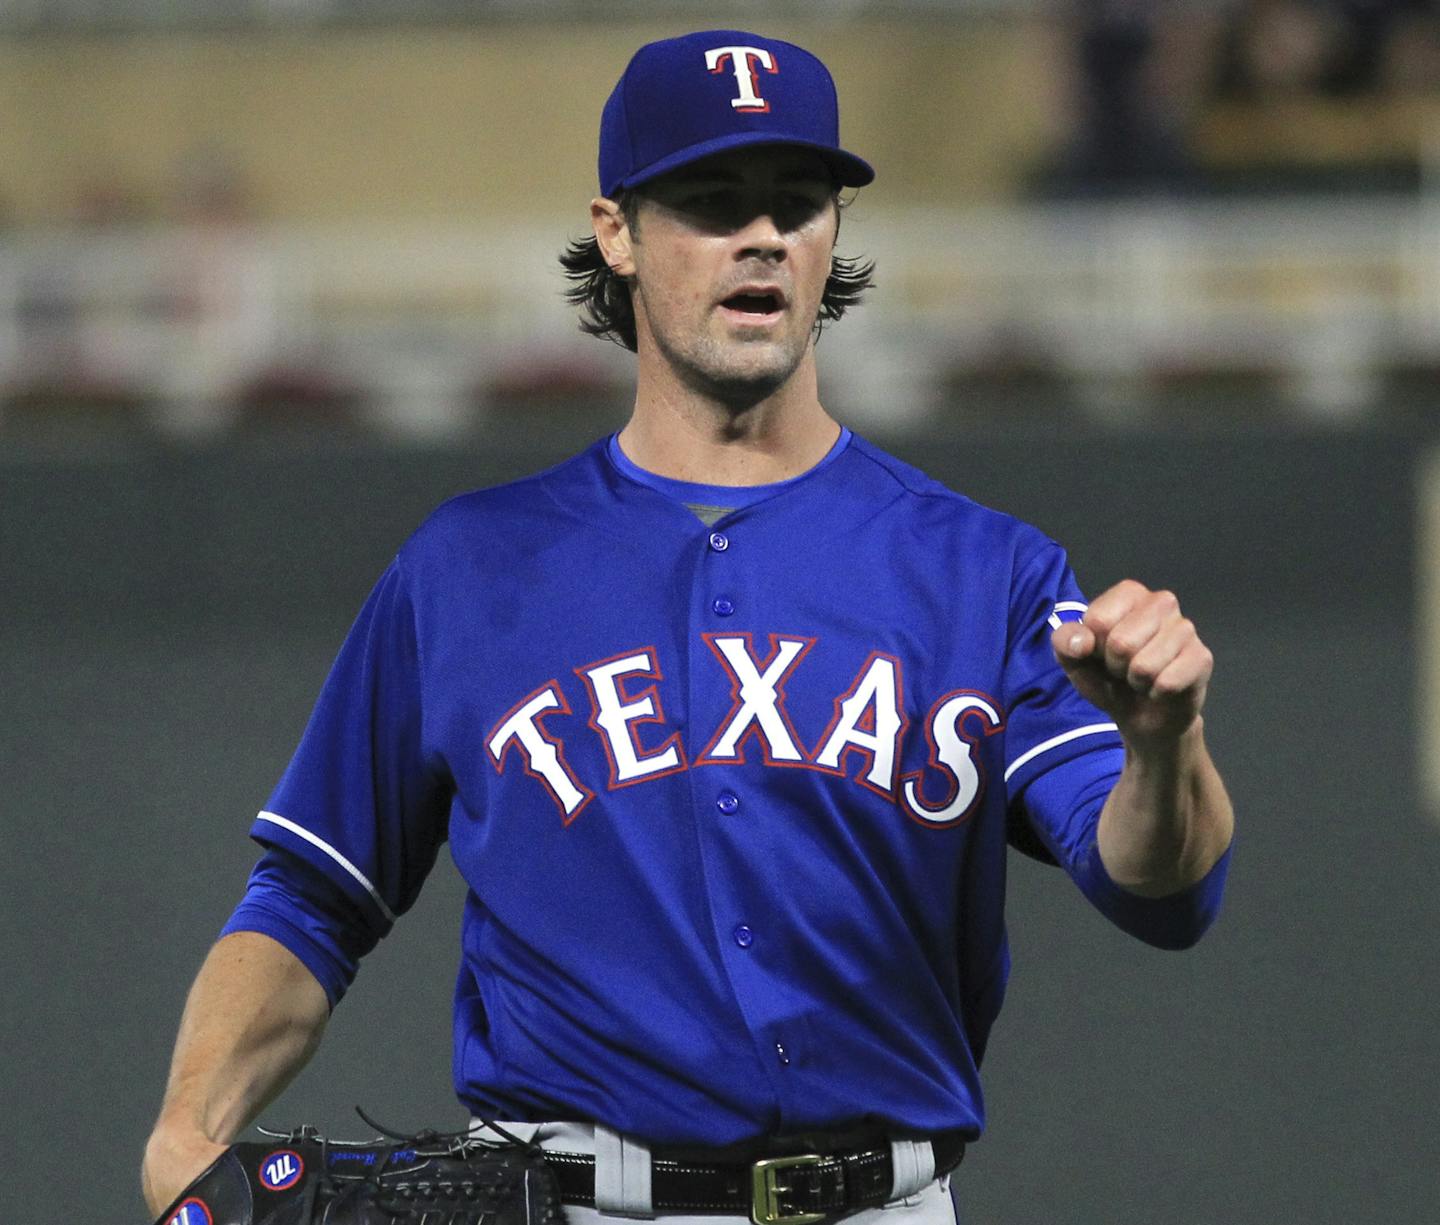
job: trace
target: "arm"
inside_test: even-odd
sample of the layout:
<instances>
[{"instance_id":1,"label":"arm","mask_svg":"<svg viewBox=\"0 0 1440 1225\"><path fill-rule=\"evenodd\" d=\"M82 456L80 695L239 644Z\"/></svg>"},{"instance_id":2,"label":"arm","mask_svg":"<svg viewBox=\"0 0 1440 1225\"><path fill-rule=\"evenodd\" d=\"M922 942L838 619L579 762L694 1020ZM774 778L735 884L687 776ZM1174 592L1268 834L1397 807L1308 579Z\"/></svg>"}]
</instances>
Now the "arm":
<instances>
[{"instance_id":1,"label":"arm","mask_svg":"<svg viewBox=\"0 0 1440 1225\"><path fill-rule=\"evenodd\" d=\"M281 944L256 932L239 932L223 937L210 951L190 992L182 1018L162 1108L145 1150L141 1184L150 1210L157 1214L197 1175L211 1163L302 1068L317 1047L330 1012L326 994L309 970Z\"/></svg>"},{"instance_id":2,"label":"arm","mask_svg":"<svg viewBox=\"0 0 1440 1225\"><path fill-rule=\"evenodd\" d=\"M1128 579L1096 598L1080 622L1063 624L1051 638L1055 655L1078 691L1114 718L1126 747L1125 768L1102 809L1097 832L1099 855L1113 882L1140 896L1161 898L1200 881L1230 845L1234 815L1226 791L1204 744L1202 710L1214 660L1170 592L1154 592Z\"/></svg>"}]
</instances>

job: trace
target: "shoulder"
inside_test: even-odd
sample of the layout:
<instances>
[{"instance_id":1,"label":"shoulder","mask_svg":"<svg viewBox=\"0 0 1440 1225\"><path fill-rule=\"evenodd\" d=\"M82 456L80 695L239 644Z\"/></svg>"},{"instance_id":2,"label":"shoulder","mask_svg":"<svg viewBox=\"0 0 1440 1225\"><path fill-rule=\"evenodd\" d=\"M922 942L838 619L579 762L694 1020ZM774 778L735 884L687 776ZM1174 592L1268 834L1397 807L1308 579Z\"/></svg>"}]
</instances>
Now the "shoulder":
<instances>
[{"instance_id":1,"label":"shoulder","mask_svg":"<svg viewBox=\"0 0 1440 1225\"><path fill-rule=\"evenodd\" d=\"M1028 566L1037 559L1064 553L1059 544L1038 528L1002 510L987 506L939 481L921 469L893 455L858 435L853 435L849 452L851 474L869 482L873 492L888 492L895 511L916 521L922 530L936 534L930 537L936 544L954 542L970 549L984 547L1011 556L1017 567Z\"/></svg>"},{"instance_id":2,"label":"shoulder","mask_svg":"<svg viewBox=\"0 0 1440 1225\"><path fill-rule=\"evenodd\" d=\"M437 563L446 564L459 553L470 554L480 551L504 555L518 548L532 548L539 541L553 535L558 526L586 516L585 506L593 505L602 481L596 445L550 468L495 486L479 488L451 497L435 508L402 546L397 560L403 568L421 569Z\"/></svg>"}]
</instances>

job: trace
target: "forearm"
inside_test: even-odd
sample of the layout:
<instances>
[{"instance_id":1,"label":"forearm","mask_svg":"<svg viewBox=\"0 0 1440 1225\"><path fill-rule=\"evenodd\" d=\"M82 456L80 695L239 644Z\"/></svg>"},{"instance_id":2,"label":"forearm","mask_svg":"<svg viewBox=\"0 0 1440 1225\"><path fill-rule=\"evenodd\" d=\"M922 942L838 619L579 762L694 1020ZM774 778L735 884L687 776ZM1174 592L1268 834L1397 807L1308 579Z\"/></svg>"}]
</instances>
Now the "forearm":
<instances>
[{"instance_id":1,"label":"forearm","mask_svg":"<svg viewBox=\"0 0 1440 1225\"><path fill-rule=\"evenodd\" d=\"M1199 882L1223 855L1233 835L1233 811L1222 781L1205 746L1202 720L1197 717L1191 728L1177 738L1136 744L1126 740L1126 766L1101 811L1097 832L1098 849L1107 872L1116 884L1143 897L1164 897Z\"/></svg>"},{"instance_id":2,"label":"forearm","mask_svg":"<svg viewBox=\"0 0 1440 1225\"><path fill-rule=\"evenodd\" d=\"M213 947L193 985L183 1014L161 1116L194 1127L215 1142L228 1144L285 1086L314 1051L328 1018L328 1004L323 989L298 959L275 941L257 933L239 932L223 938Z\"/></svg>"},{"instance_id":3,"label":"forearm","mask_svg":"<svg viewBox=\"0 0 1440 1225\"><path fill-rule=\"evenodd\" d=\"M303 1067L318 1044L328 1018L328 999L316 979L292 953L267 936L241 931L224 937L213 947L193 985L183 1013L162 1108L148 1147L142 1177L150 1206L157 1211L213 1157L212 1147L228 1145Z\"/></svg>"}]
</instances>

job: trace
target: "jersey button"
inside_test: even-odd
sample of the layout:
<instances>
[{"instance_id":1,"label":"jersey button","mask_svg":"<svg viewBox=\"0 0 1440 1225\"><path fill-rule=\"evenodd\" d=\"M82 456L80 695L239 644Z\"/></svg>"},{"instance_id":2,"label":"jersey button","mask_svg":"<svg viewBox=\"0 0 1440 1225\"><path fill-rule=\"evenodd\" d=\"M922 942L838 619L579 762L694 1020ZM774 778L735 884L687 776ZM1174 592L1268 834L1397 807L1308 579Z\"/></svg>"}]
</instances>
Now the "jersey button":
<instances>
[{"instance_id":1,"label":"jersey button","mask_svg":"<svg viewBox=\"0 0 1440 1225\"><path fill-rule=\"evenodd\" d=\"M727 815L735 813L740 808L740 798L734 792L726 790L721 792L717 798L716 805L720 812Z\"/></svg>"},{"instance_id":2,"label":"jersey button","mask_svg":"<svg viewBox=\"0 0 1440 1225\"><path fill-rule=\"evenodd\" d=\"M712 604L712 608L715 613L720 616L731 616L735 610L734 602L728 598L724 597L717 597Z\"/></svg>"},{"instance_id":3,"label":"jersey button","mask_svg":"<svg viewBox=\"0 0 1440 1225\"><path fill-rule=\"evenodd\" d=\"M710 533L709 540L709 545L715 551L722 552L728 549L730 544L728 537L722 533L718 532Z\"/></svg>"},{"instance_id":4,"label":"jersey button","mask_svg":"<svg viewBox=\"0 0 1440 1225\"><path fill-rule=\"evenodd\" d=\"M751 928L743 924L738 926L734 929L733 937L737 946L743 949L748 948L753 944L754 938L754 934Z\"/></svg>"}]
</instances>

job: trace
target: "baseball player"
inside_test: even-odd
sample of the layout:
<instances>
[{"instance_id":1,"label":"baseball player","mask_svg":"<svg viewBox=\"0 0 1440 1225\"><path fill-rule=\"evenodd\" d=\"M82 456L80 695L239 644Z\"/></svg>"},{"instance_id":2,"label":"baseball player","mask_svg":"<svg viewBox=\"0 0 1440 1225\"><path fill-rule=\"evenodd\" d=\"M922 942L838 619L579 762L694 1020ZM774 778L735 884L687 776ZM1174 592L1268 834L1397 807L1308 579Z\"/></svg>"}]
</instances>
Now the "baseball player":
<instances>
[{"instance_id":1,"label":"baseball player","mask_svg":"<svg viewBox=\"0 0 1440 1225\"><path fill-rule=\"evenodd\" d=\"M447 501L415 532L380 578L341 649L294 757L251 831L266 852L192 989L142 1178L157 1211L251 1121L306 1061L363 956L411 904L444 842L469 887L459 935L453 1062L456 1094L471 1116L521 1129L548 1149L580 1225L612 1216L726 1216L785 1225L843 1216L952 1225L948 1176L985 1126L979 1067L1010 969L1003 918L1007 834L1042 846L1111 921L1155 946L1189 946L1216 915L1228 861L1233 816L1204 741L1201 713L1213 661L1173 596L1127 580L1086 604L1060 547L1036 530L952 492L836 423L816 394L816 328L855 303L868 269L834 258L841 190L869 183L872 167L840 145L835 87L823 63L797 45L726 29L648 44L633 56L603 111L592 237L564 255L591 329L636 351L638 387L626 428L546 473Z\"/></svg>"}]
</instances>

